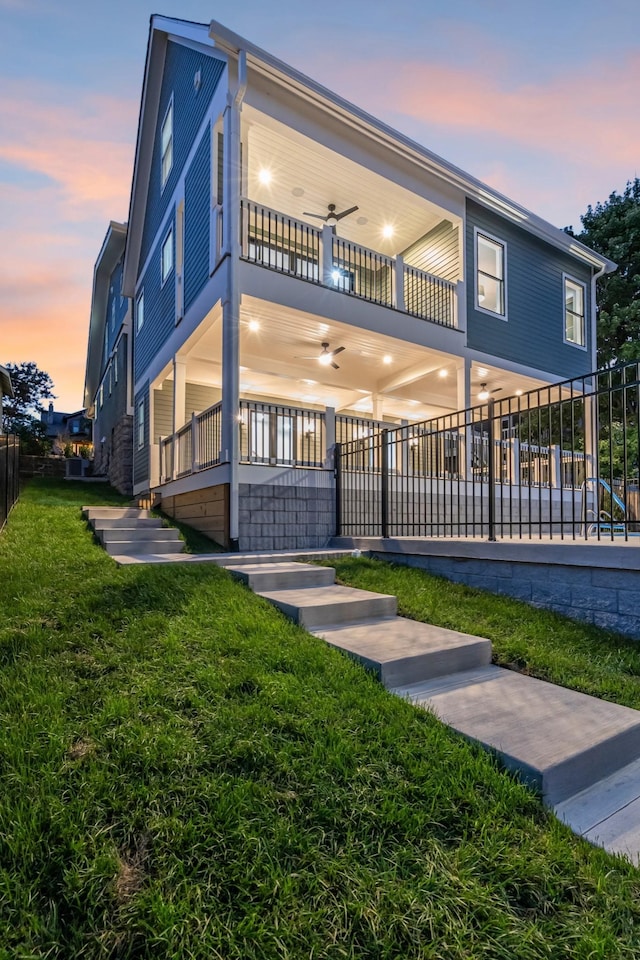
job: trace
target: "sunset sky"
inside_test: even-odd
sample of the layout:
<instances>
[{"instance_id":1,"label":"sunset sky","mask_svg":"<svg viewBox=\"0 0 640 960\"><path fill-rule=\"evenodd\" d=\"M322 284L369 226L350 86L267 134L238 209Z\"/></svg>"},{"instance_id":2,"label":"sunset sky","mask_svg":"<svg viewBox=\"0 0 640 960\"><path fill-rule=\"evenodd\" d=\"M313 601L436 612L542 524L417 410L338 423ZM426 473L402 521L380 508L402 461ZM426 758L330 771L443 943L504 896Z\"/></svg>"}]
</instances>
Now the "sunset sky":
<instances>
[{"instance_id":1,"label":"sunset sky","mask_svg":"<svg viewBox=\"0 0 640 960\"><path fill-rule=\"evenodd\" d=\"M365 0L327 0L313 4L294 0L235 0L229 3L182 0L156 10L141 0L0 0L0 364L33 360L54 378L57 409L69 411L81 408L93 266L109 220L126 220L149 18L154 12L208 23L213 17L559 226L580 226L580 214L640 173L640 42L637 29L637 0L535 0L438 0L396 0L392 4Z\"/></svg>"}]
</instances>

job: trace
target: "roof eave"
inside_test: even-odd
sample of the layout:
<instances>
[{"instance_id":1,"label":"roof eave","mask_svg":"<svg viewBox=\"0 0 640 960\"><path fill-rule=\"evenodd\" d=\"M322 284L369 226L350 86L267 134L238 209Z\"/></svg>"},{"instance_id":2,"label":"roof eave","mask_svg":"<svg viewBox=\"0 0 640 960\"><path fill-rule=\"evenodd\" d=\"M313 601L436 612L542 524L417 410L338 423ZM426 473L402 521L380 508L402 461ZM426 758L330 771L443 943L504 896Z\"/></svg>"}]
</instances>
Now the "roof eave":
<instances>
[{"instance_id":1,"label":"roof eave","mask_svg":"<svg viewBox=\"0 0 640 960\"><path fill-rule=\"evenodd\" d=\"M595 268L607 273L617 268L614 263L576 241L562 230L501 194L444 159L274 56L212 19L209 28L209 35L219 49L229 55L237 56L240 49L246 52L248 64L282 85L295 88L299 94L333 116L339 115L353 127L418 163L429 172L462 191L470 198L520 225L527 231Z\"/></svg>"}]
</instances>

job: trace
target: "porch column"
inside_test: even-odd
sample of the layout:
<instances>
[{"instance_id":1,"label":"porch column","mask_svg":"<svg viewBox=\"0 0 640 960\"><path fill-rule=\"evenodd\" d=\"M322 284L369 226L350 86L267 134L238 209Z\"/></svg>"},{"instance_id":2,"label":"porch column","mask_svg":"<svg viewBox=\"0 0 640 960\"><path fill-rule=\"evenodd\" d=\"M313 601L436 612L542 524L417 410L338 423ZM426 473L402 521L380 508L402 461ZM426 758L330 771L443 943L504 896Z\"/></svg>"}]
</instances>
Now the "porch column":
<instances>
[{"instance_id":1,"label":"porch column","mask_svg":"<svg viewBox=\"0 0 640 960\"><path fill-rule=\"evenodd\" d=\"M173 363L173 386L172 409L172 431L174 436L173 445L174 454L172 468L172 479L175 479L181 467L179 449L175 437L176 432L184 425L185 419L186 397L186 362L174 356Z\"/></svg>"},{"instance_id":2,"label":"porch column","mask_svg":"<svg viewBox=\"0 0 640 960\"><path fill-rule=\"evenodd\" d=\"M587 396L584 400L585 462L585 479L599 476L598 423L597 408L598 404L597 397L593 396ZM595 389L595 384L591 389Z\"/></svg>"},{"instance_id":3,"label":"porch column","mask_svg":"<svg viewBox=\"0 0 640 960\"><path fill-rule=\"evenodd\" d=\"M467 410L471 405L471 362L468 357L458 358L456 365L456 406L458 411ZM460 417L459 424L459 448L463 454L459 458L459 470L462 478L472 478L472 426Z\"/></svg>"},{"instance_id":4,"label":"porch column","mask_svg":"<svg viewBox=\"0 0 640 960\"><path fill-rule=\"evenodd\" d=\"M229 531L230 549L237 549L239 533L239 322L241 297L239 285L239 259L241 251L240 222L240 195L242 184L241 141L241 109L246 86L246 52L239 50L237 81L229 91L223 119L224 133L223 206L224 251L227 255L227 277L226 290L222 300L222 385L221 462L229 463L230 473L229 506Z\"/></svg>"},{"instance_id":5,"label":"porch column","mask_svg":"<svg viewBox=\"0 0 640 960\"><path fill-rule=\"evenodd\" d=\"M325 407L325 444L324 461L325 467L329 468L333 466L333 453L336 440L336 417L335 408L331 407Z\"/></svg>"},{"instance_id":6,"label":"porch column","mask_svg":"<svg viewBox=\"0 0 640 960\"><path fill-rule=\"evenodd\" d=\"M383 397L376 393L372 393L371 397L372 399L372 416L374 420L378 421L382 421L384 415L383 412Z\"/></svg>"},{"instance_id":7,"label":"porch column","mask_svg":"<svg viewBox=\"0 0 640 960\"><path fill-rule=\"evenodd\" d=\"M321 253L320 274L320 281L326 286L333 287L332 273L333 267L333 244L334 232L332 227L327 224L323 224L322 231L320 249Z\"/></svg>"}]
</instances>

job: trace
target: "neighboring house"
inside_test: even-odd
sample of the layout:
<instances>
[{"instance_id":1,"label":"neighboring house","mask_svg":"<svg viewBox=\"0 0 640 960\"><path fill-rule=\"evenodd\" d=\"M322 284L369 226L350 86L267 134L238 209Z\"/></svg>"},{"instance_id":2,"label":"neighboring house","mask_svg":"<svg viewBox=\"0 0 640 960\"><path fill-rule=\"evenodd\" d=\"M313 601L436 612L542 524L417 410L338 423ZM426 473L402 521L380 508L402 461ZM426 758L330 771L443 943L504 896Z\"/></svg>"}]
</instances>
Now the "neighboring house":
<instances>
[{"instance_id":1,"label":"neighboring house","mask_svg":"<svg viewBox=\"0 0 640 960\"><path fill-rule=\"evenodd\" d=\"M50 402L47 411L41 411L40 418L46 429L45 437L53 443L53 453L63 454L65 447L71 447L75 456L82 450L92 446L92 431L91 422L84 409L71 413L65 413L54 410L54 404Z\"/></svg>"},{"instance_id":2,"label":"neighboring house","mask_svg":"<svg viewBox=\"0 0 640 960\"><path fill-rule=\"evenodd\" d=\"M132 494L132 426L131 319L130 300L122 293L122 271L127 229L125 224L111 222L95 265L91 308L88 351L85 384L85 401L88 416L93 420L94 458L94 475L106 476L111 484L124 495Z\"/></svg>"},{"instance_id":3,"label":"neighboring house","mask_svg":"<svg viewBox=\"0 0 640 960\"><path fill-rule=\"evenodd\" d=\"M154 495L167 513L183 519L232 549L318 547L334 532L333 443L369 436L381 424L414 423L468 407L497 389L505 396L591 371L595 366L595 278L615 266L579 242L215 22L207 26L155 16L151 20L121 291L133 300L133 493ZM113 223L96 267L87 381L87 404L103 399L115 340L106 330L122 228L115 247ZM109 438L96 409L96 449Z\"/></svg>"},{"instance_id":4,"label":"neighboring house","mask_svg":"<svg viewBox=\"0 0 640 960\"><path fill-rule=\"evenodd\" d=\"M3 397L6 396L12 399L13 395L13 389L9 372L4 366L0 365L0 434L3 434L3 418L2 414L3 408Z\"/></svg>"}]
</instances>

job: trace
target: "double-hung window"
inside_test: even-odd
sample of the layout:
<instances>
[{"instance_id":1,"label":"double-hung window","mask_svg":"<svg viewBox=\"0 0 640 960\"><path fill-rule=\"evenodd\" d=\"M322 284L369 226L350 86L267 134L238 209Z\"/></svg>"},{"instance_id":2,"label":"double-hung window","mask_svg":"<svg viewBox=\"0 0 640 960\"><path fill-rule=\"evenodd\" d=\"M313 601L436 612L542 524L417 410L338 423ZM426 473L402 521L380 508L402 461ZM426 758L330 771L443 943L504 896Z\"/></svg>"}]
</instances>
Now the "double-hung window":
<instances>
[{"instance_id":1,"label":"double-hung window","mask_svg":"<svg viewBox=\"0 0 640 960\"><path fill-rule=\"evenodd\" d=\"M171 228L163 241L161 249L161 283L164 284L173 269L173 229Z\"/></svg>"},{"instance_id":2,"label":"double-hung window","mask_svg":"<svg viewBox=\"0 0 640 960\"><path fill-rule=\"evenodd\" d=\"M138 449L143 448L145 443L145 399L141 398L138 404L137 413L137 445Z\"/></svg>"},{"instance_id":3,"label":"double-hung window","mask_svg":"<svg viewBox=\"0 0 640 960\"><path fill-rule=\"evenodd\" d=\"M163 189L173 166L173 99L171 99L167 108L161 128L161 187Z\"/></svg>"},{"instance_id":4,"label":"double-hung window","mask_svg":"<svg viewBox=\"0 0 640 960\"><path fill-rule=\"evenodd\" d=\"M564 285L564 339L566 343L585 348L586 346L585 305L585 285L565 275L563 279Z\"/></svg>"},{"instance_id":5,"label":"double-hung window","mask_svg":"<svg viewBox=\"0 0 640 960\"><path fill-rule=\"evenodd\" d=\"M136 333L140 332L143 326L144 322L144 291L139 296L136 301Z\"/></svg>"},{"instance_id":6,"label":"double-hung window","mask_svg":"<svg viewBox=\"0 0 640 960\"><path fill-rule=\"evenodd\" d=\"M506 245L497 239L476 230L476 308L484 312L491 313L506 318Z\"/></svg>"}]
</instances>

